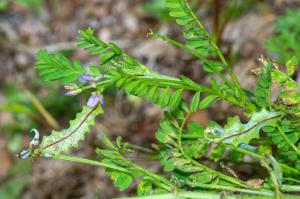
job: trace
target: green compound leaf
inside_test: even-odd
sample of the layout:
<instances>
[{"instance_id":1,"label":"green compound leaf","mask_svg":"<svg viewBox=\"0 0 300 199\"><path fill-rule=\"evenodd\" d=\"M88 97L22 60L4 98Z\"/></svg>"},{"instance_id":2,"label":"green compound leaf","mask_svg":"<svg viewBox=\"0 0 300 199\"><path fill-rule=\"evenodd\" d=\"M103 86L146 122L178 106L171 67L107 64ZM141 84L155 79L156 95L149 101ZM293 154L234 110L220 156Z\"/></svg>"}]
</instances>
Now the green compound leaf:
<instances>
[{"instance_id":1,"label":"green compound leaf","mask_svg":"<svg viewBox=\"0 0 300 199\"><path fill-rule=\"evenodd\" d=\"M276 69L272 71L272 79L276 82L280 89L279 99L280 97L285 105L295 105L299 103L300 103L300 86L290 77L286 74Z\"/></svg>"},{"instance_id":2,"label":"green compound leaf","mask_svg":"<svg viewBox=\"0 0 300 199\"><path fill-rule=\"evenodd\" d=\"M47 136L44 136L39 149L36 150L35 153L41 156L49 157L53 157L58 155L64 152L68 152L69 148L76 147L80 141L84 139L85 134L89 132L89 127L95 123L95 117L98 115L104 113L100 105L98 105L93 108L91 108L84 106L81 112L77 114L75 119L70 121L70 127L61 131L52 131L51 135Z\"/></svg>"},{"instance_id":3,"label":"green compound leaf","mask_svg":"<svg viewBox=\"0 0 300 199\"><path fill-rule=\"evenodd\" d=\"M261 107L261 108L265 108L269 105L271 96L271 89L270 89L272 85L271 70L272 72L272 63L268 63L262 68L261 69L261 73L259 78L258 81L256 89L256 101L257 105Z\"/></svg>"},{"instance_id":4,"label":"green compound leaf","mask_svg":"<svg viewBox=\"0 0 300 199\"><path fill-rule=\"evenodd\" d=\"M131 175L125 173L119 172L114 171L113 173L112 171L112 178L114 179L114 183L117 188L119 188L120 191L123 191L129 187L132 182L133 179Z\"/></svg>"},{"instance_id":5,"label":"green compound leaf","mask_svg":"<svg viewBox=\"0 0 300 199\"><path fill-rule=\"evenodd\" d=\"M279 122L280 130L278 128L272 127L265 127L264 126L263 131L267 133L267 135L272 143L276 145L279 150L278 149L278 154L281 161L284 161L289 163L289 165L293 165L293 167L296 167L298 158L297 150L294 148L300 140L300 136L299 132L300 128L296 126L294 126L294 123L285 118Z\"/></svg>"},{"instance_id":6,"label":"green compound leaf","mask_svg":"<svg viewBox=\"0 0 300 199\"><path fill-rule=\"evenodd\" d=\"M101 65L104 65L113 61L115 61L120 58L123 54L123 53L119 47L112 43L108 44L100 40L93 35L95 31L91 28L89 28L83 31L79 31L79 36L76 43L78 48L81 48L87 51L92 55L99 55L99 57L101 61Z\"/></svg>"},{"instance_id":7,"label":"green compound leaf","mask_svg":"<svg viewBox=\"0 0 300 199\"><path fill-rule=\"evenodd\" d=\"M95 31L91 28L89 28L83 31L82 30L80 31L79 32L80 37L77 38L77 47L80 48L81 48L87 51L92 55L96 55L101 54L106 51L110 48L110 46L104 42L93 36L94 32Z\"/></svg>"},{"instance_id":8,"label":"green compound leaf","mask_svg":"<svg viewBox=\"0 0 300 199\"><path fill-rule=\"evenodd\" d=\"M297 59L294 55L291 59L287 60L285 65L286 65L287 70L287 74L290 76L291 76L295 73L296 69L295 70L297 63Z\"/></svg>"},{"instance_id":9,"label":"green compound leaf","mask_svg":"<svg viewBox=\"0 0 300 199\"><path fill-rule=\"evenodd\" d=\"M148 73L148 69L141 63L129 56L120 49L116 44L112 43L106 43L103 41L94 36L94 31L91 27L87 29L79 32L79 36L77 39L77 47L81 48L87 51L92 55L99 55L100 61L101 61L100 66L106 65L113 66L117 68L119 70L127 74L144 74Z\"/></svg>"},{"instance_id":10,"label":"green compound leaf","mask_svg":"<svg viewBox=\"0 0 300 199\"><path fill-rule=\"evenodd\" d=\"M151 182L147 181L148 180L144 180L140 182L137 188L137 194L140 196L145 196L150 194L152 190L153 187Z\"/></svg>"},{"instance_id":11,"label":"green compound leaf","mask_svg":"<svg viewBox=\"0 0 300 199\"><path fill-rule=\"evenodd\" d=\"M48 81L52 81L59 80L62 84L66 84L71 82L75 80L81 75L85 73L84 69L78 61L74 61L72 64L67 58L60 54L56 55L51 55L48 51L44 50L42 50L37 53L37 62L35 66L39 74L44 80Z\"/></svg>"},{"instance_id":12,"label":"green compound leaf","mask_svg":"<svg viewBox=\"0 0 300 199\"><path fill-rule=\"evenodd\" d=\"M200 110L201 109L205 109L212 105L219 97L214 95L209 95L211 96L208 96L201 101L199 105Z\"/></svg>"},{"instance_id":13,"label":"green compound leaf","mask_svg":"<svg viewBox=\"0 0 300 199\"><path fill-rule=\"evenodd\" d=\"M177 108L182 100L183 89L180 89L176 91L171 95L169 103L169 107L174 110L175 109Z\"/></svg>"},{"instance_id":14,"label":"green compound leaf","mask_svg":"<svg viewBox=\"0 0 300 199\"><path fill-rule=\"evenodd\" d=\"M187 1L188 0L165 0L166 4L167 9L168 8L170 16L176 18L176 23L184 28L184 32L183 35L186 40L186 44L191 47L198 51L200 54L204 55L208 55L215 54L215 50L214 49L211 45L210 43L210 39L207 32L201 23L200 23L190 7Z\"/></svg>"},{"instance_id":15,"label":"green compound leaf","mask_svg":"<svg viewBox=\"0 0 300 199\"><path fill-rule=\"evenodd\" d=\"M199 106L200 98L201 93L199 92L197 92L192 99L190 110L193 112L196 112Z\"/></svg>"},{"instance_id":16,"label":"green compound leaf","mask_svg":"<svg viewBox=\"0 0 300 199\"><path fill-rule=\"evenodd\" d=\"M210 126L205 129L205 133L207 137L212 139L213 142L220 142L228 144L235 146L239 146L241 144L248 144L252 139L259 138L259 133L261 128L268 126L275 126L280 119L281 119L282 113L278 112L270 112L264 109L260 111L253 114L248 123L244 124L241 123L238 117L233 117L228 119L227 123L224 128L219 126L215 125Z\"/></svg>"}]
</instances>

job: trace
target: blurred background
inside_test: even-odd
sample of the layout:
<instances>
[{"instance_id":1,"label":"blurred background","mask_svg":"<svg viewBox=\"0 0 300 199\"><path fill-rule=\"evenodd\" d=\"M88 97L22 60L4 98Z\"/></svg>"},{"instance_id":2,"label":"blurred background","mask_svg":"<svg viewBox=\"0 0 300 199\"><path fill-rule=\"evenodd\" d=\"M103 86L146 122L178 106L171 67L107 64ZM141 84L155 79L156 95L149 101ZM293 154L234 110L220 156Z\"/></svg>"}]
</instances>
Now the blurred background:
<instances>
[{"instance_id":1,"label":"blurred background","mask_svg":"<svg viewBox=\"0 0 300 199\"><path fill-rule=\"evenodd\" d=\"M71 199L110 198L132 194L135 190L134 186L124 193L119 193L102 169L68 162L39 159L20 161L15 155L28 145L31 138L30 129L37 128L43 136L49 134L52 129L60 129L68 126L68 122L88 99L88 92L75 97L64 97L65 90L58 83L48 83L41 80L34 71L35 53L40 49L46 49L54 53L62 53L72 59L79 59L84 65L97 64L97 58L89 56L86 52L76 49L74 43L79 29L84 29L90 26L96 30L96 35L104 41L113 41L128 53L155 71L176 77L182 74L201 84L206 84L209 80L194 57L159 40L146 36L150 29L183 42L181 29L169 17L163 0L6 0L0 0L0 199ZM280 64L293 55L300 60L300 0L192 0L191 4L202 21L213 35L244 86L249 89L255 89L255 76L250 72L259 66L258 58L262 55L272 57ZM94 158L94 151L101 141L101 136L104 131L111 137L122 136L128 142L151 147L159 120L162 116L162 110L149 102L133 97L128 97L124 93L111 90L105 94L105 114L101 117L85 141L80 144L80 148L71 153L75 155ZM205 125L211 119L223 123L228 115L240 114L240 110L225 103L218 103L206 111L200 111L192 115L191 119ZM144 166L156 171L160 170L159 166L152 162L143 162ZM294 77L300 82L300 74ZM249 171L245 168L245 175L250 175Z\"/></svg>"}]
</instances>

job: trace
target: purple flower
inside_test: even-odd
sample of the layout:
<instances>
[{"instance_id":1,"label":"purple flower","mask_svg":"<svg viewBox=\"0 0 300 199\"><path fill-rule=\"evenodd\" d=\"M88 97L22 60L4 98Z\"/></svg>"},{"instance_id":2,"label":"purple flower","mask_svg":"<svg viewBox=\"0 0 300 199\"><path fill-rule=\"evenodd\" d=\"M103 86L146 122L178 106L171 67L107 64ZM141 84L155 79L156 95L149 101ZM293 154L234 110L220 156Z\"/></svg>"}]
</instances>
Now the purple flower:
<instances>
[{"instance_id":1,"label":"purple flower","mask_svg":"<svg viewBox=\"0 0 300 199\"><path fill-rule=\"evenodd\" d=\"M70 90L72 91L69 91L63 95L67 96L73 96L77 95L77 92L74 90Z\"/></svg>"},{"instance_id":2,"label":"purple flower","mask_svg":"<svg viewBox=\"0 0 300 199\"><path fill-rule=\"evenodd\" d=\"M99 76L95 77L93 77L88 74L82 74L84 75L80 75L78 78L78 81L83 82L81 83L94 82L104 77L103 76L101 73Z\"/></svg>"},{"instance_id":3,"label":"purple flower","mask_svg":"<svg viewBox=\"0 0 300 199\"><path fill-rule=\"evenodd\" d=\"M103 108L105 104L104 98L102 96L100 99L100 103Z\"/></svg>"},{"instance_id":4,"label":"purple flower","mask_svg":"<svg viewBox=\"0 0 300 199\"><path fill-rule=\"evenodd\" d=\"M82 74L84 75L80 75L78 78L79 81L83 83L86 83L90 81L94 81L94 78L87 74Z\"/></svg>"},{"instance_id":5,"label":"purple flower","mask_svg":"<svg viewBox=\"0 0 300 199\"><path fill-rule=\"evenodd\" d=\"M98 95L94 93L92 93L92 94L89 98L87 102L87 106L89 106L91 108L95 107L99 102L103 108L104 104L104 100L102 96L103 95Z\"/></svg>"}]
</instances>

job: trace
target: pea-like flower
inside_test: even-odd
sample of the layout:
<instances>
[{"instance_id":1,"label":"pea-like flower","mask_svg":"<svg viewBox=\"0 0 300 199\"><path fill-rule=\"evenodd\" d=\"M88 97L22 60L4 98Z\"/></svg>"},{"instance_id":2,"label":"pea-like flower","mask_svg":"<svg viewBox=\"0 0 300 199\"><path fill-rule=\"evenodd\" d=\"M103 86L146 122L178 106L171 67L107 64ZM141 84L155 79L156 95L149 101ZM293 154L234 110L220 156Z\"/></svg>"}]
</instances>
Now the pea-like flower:
<instances>
[{"instance_id":1,"label":"pea-like flower","mask_svg":"<svg viewBox=\"0 0 300 199\"><path fill-rule=\"evenodd\" d=\"M97 95L96 93L92 93L92 94L89 98L87 102L87 106L89 106L91 108L95 107L99 102L103 108L104 104L104 100L102 95Z\"/></svg>"},{"instance_id":2,"label":"pea-like flower","mask_svg":"<svg viewBox=\"0 0 300 199\"><path fill-rule=\"evenodd\" d=\"M99 79L103 78L103 76L101 73L100 75L96 77L92 77L91 75L87 74L83 74L78 77L78 81L80 81L82 83L94 82L99 80Z\"/></svg>"}]
</instances>

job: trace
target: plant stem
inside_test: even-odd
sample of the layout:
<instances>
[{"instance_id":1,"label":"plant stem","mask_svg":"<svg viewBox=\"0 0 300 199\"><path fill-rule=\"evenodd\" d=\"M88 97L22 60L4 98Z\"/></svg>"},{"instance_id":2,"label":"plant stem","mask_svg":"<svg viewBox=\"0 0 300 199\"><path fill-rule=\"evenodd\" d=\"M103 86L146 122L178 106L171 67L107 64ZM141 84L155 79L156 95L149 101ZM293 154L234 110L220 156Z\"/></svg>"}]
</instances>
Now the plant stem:
<instances>
[{"instance_id":1,"label":"plant stem","mask_svg":"<svg viewBox=\"0 0 300 199\"><path fill-rule=\"evenodd\" d=\"M131 172L128 170L121 167L105 163L97 161L84 158L71 156L60 155L55 157L54 158L54 159L59 160L70 161L78 163L86 164L101 167L108 168L122 172L126 173L131 175ZM165 187L168 191L172 191L176 186L163 177L150 172L141 167L138 166L132 163L127 160L122 156L120 157L122 157L124 161L126 161L139 170L154 178L168 186L169 187Z\"/></svg>"},{"instance_id":2,"label":"plant stem","mask_svg":"<svg viewBox=\"0 0 300 199\"><path fill-rule=\"evenodd\" d=\"M225 195L225 196L221 193L214 193L205 191L191 192L190 192L186 191L188 192L170 193L153 195L136 197L134 197L126 198L128 197L118 198L116 199L216 199L220 198L229 199L274 199L274 195L258 195L257 197L253 197L245 195L246 196L241 196L240 194L232 195ZM284 199L285 198L292 199L296 199L300 197L293 195L282 195Z\"/></svg>"},{"instance_id":3,"label":"plant stem","mask_svg":"<svg viewBox=\"0 0 300 199\"><path fill-rule=\"evenodd\" d=\"M262 166L266 168L270 175L273 185L274 185L275 193L276 198L279 199L280 197L279 185L276 177L272 169L271 168L261 155L255 153L245 149L243 149L239 147L233 147L233 146L228 144L229 145L225 145L228 146L233 149L257 158L261 163Z\"/></svg>"},{"instance_id":4,"label":"plant stem","mask_svg":"<svg viewBox=\"0 0 300 199\"><path fill-rule=\"evenodd\" d=\"M177 186L171 182L167 179L161 176L151 172L135 164L130 161L129 161L125 158L119 153L120 157L122 158L124 162L126 162L136 169L142 172L143 173L148 174L146 175L150 176L155 179L160 183L157 185L162 187L162 182L165 186L163 188L170 192L174 190L177 190Z\"/></svg>"},{"instance_id":5,"label":"plant stem","mask_svg":"<svg viewBox=\"0 0 300 199\"><path fill-rule=\"evenodd\" d=\"M278 181L274 172L267 162L263 159L265 158L261 158L260 161L262 166L264 166L267 170L269 172L272 183L273 183L275 195L276 199L280 199L281 198L281 194L279 189L279 185Z\"/></svg>"},{"instance_id":6,"label":"plant stem","mask_svg":"<svg viewBox=\"0 0 300 199\"><path fill-rule=\"evenodd\" d=\"M232 69L223 63L226 67L226 69L233 80L235 84L232 84L226 77L222 72L215 72L224 82L234 90L237 88L239 88L242 98L243 98L241 102L237 103L241 105L238 106L240 106L244 108L246 107L248 110L252 111L254 110L253 106L254 107L248 100L246 103L244 92L241 86L240 86L234 86L238 84L239 85L239 82L232 71L230 70ZM197 57L200 60L204 63L212 67L209 61L203 57L203 56L193 49L190 48L176 41L153 32L150 32L149 34L154 37L160 38L161 39L165 41L181 48ZM227 96L225 96L221 98L227 100L230 98ZM219 93L216 95L220 95ZM229 101L232 102L232 101L234 100ZM235 104L237 105L238 104L234 103Z\"/></svg>"},{"instance_id":7,"label":"plant stem","mask_svg":"<svg viewBox=\"0 0 300 199\"><path fill-rule=\"evenodd\" d=\"M218 56L223 64L225 65L228 72L231 78L238 89L239 89L241 96L243 102L246 103L246 96L242 87L240 83L227 62L224 56L221 52L219 48L208 33L206 29L195 14L192 10L187 0L184 0L185 4L187 7L189 11L189 13L193 18L204 33L209 38L208 40L212 47L215 49Z\"/></svg>"},{"instance_id":8,"label":"plant stem","mask_svg":"<svg viewBox=\"0 0 300 199\"><path fill-rule=\"evenodd\" d=\"M245 193L261 195L268 196L272 196L274 195L273 192L268 191L264 190L259 190L243 189L230 186L217 185L211 184L193 183L189 183L190 186L195 187L203 188L208 189L226 190L229 191Z\"/></svg>"},{"instance_id":9,"label":"plant stem","mask_svg":"<svg viewBox=\"0 0 300 199\"><path fill-rule=\"evenodd\" d=\"M213 199L220 198L222 194L218 194L206 192L182 192L180 193L172 193L153 195L145 196L125 198L116 198L119 199L201 199ZM227 199L229 199L228 197Z\"/></svg>"},{"instance_id":10,"label":"plant stem","mask_svg":"<svg viewBox=\"0 0 300 199\"><path fill-rule=\"evenodd\" d=\"M281 185L281 190L288 192L300 192L300 185Z\"/></svg>"},{"instance_id":11,"label":"plant stem","mask_svg":"<svg viewBox=\"0 0 300 199\"><path fill-rule=\"evenodd\" d=\"M169 38L158 34L153 32L150 32L149 35L150 35L157 38L162 39L162 40L172 44L194 55L195 56L204 63L211 66L212 67L209 61L196 51L195 50L188 47L182 44L181 43ZM233 86L231 82L226 78L224 74L220 72L216 72L217 75L225 82L230 86L233 88Z\"/></svg>"},{"instance_id":12,"label":"plant stem","mask_svg":"<svg viewBox=\"0 0 300 199\"><path fill-rule=\"evenodd\" d=\"M227 144L228 145L225 145L233 150L235 150L248 155L256 158L259 160L263 158L258 154L248 150L240 148L241 147L235 147L231 145ZM280 163L280 164L283 169L283 171L286 171L288 173L292 172L297 175L300 175L300 171L299 171L296 169L288 166L282 163Z\"/></svg>"},{"instance_id":13,"label":"plant stem","mask_svg":"<svg viewBox=\"0 0 300 199\"><path fill-rule=\"evenodd\" d=\"M182 135L183 129L191 113L192 112L188 112L186 116L182 122L182 123L179 130L178 141L178 146L180 151L184 157L192 162L193 162L193 164L201 168L202 169L207 170L207 171L212 173L227 181L239 186L244 187L248 187L245 183L240 181L240 180L230 177L210 168L203 165L191 158L185 153L183 148L182 145Z\"/></svg>"},{"instance_id":14,"label":"plant stem","mask_svg":"<svg viewBox=\"0 0 300 199\"><path fill-rule=\"evenodd\" d=\"M71 156L61 155L57 156L55 156L54 159L59 160L70 161L78 163L86 164L101 167L108 168L116 170L130 174L131 173L127 170L121 167L116 166L109 164L97 161L84 158Z\"/></svg>"},{"instance_id":15,"label":"plant stem","mask_svg":"<svg viewBox=\"0 0 300 199\"><path fill-rule=\"evenodd\" d=\"M131 78L135 78L137 82L139 80L147 83L153 85L158 85L158 87L163 88L183 89L198 92L196 91L204 92L208 94L219 96L220 98L228 101L238 106L243 107L243 104L242 104L234 98L230 96L226 96L219 92L218 93L209 87L201 85L193 86L194 87L190 86L184 84L181 80L174 78L168 78L154 73L152 74L141 76L131 76ZM112 76L110 75L105 75L105 78L109 79L107 80L106 80L94 83L80 88L77 93L79 93L85 91L85 90L94 88L99 87L105 87L109 85L113 84Z\"/></svg>"}]
</instances>

